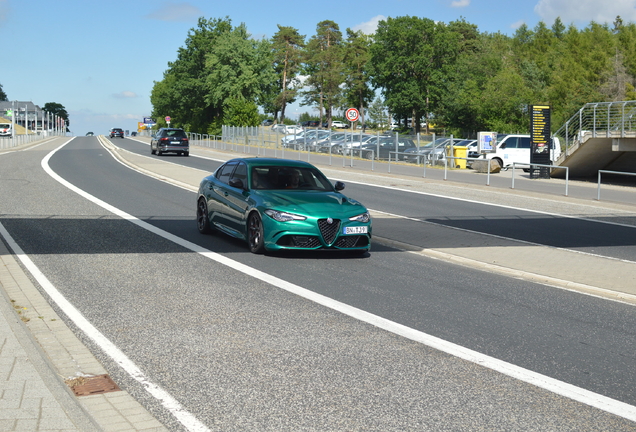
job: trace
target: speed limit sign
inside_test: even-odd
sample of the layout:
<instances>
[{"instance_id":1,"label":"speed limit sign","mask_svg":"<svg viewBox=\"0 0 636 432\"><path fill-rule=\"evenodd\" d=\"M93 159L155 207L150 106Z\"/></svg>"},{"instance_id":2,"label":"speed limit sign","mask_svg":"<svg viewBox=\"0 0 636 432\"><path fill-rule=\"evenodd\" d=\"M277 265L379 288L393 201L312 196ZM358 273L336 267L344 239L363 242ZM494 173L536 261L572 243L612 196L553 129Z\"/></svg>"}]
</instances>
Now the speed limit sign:
<instances>
[{"instance_id":1,"label":"speed limit sign","mask_svg":"<svg viewBox=\"0 0 636 432\"><path fill-rule=\"evenodd\" d=\"M357 109L355 108L350 108L348 109L347 109L345 114L347 119L352 122L354 122L358 120L359 118L359 113Z\"/></svg>"}]
</instances>

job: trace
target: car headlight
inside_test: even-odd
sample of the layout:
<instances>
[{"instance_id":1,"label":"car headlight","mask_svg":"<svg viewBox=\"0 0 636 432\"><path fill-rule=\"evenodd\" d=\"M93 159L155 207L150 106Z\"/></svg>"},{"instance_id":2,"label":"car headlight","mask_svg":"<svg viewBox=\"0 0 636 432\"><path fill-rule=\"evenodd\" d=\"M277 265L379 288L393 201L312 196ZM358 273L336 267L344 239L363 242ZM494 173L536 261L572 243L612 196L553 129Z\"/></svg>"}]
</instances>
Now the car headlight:
<instances>
[{"instance_id":1,"label":"car headlight","mask_svg":"<svg viewBox=\"0 0 636 432\"><path fill-rule=\"evenodd\" d=\"M365 223L369 222L371 218L370 214L367 212L365 212L365 213L351 217L349 219L350 221L354 221L358 222Z\"/></svg>"},{"instance_id":2,"label":"car headlight","mask_svg":"<svg viewBox=\"0 0 636 432\"><path fill-rule=\"evenodd\" d=\"M265 215L266 214L273 219L280 222L297 221L301 221L306 220L306 217L290 213L269 209L265 211Z\"/></svg>"}]
</instances>

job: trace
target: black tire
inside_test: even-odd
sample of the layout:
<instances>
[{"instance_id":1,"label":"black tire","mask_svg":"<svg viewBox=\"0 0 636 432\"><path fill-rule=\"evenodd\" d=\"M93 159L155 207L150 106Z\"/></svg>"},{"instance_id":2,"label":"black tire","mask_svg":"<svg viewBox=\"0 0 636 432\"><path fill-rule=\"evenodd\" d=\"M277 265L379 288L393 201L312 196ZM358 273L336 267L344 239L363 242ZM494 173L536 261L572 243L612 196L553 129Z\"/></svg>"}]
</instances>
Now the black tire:
<instances>
[{"instance_id":1,"label":"black tire","mask_svg":"<svg viewBox=\"0 0 636 432\"><path fill-rule=\"evenodd\" d=\"M187 151L183 153L184 155L184 156L188 157L189 156L189 152Z\"/></svg>"},{"instance_id":2,"label":"black tire","mask_svg":"<svg viewBox=\"0 0 636 432\"><path fill-rule=\"evenodd\" d=\"M262 221L260 215L256 212L252 212L248 219L248 244L251 252L255 254L261 254L265 252L264 243L264 237L263 226Z\"/></svg>"},{"instance_id":3,"label":"black tire","mask_svg":"<svg viewBox=\"0 0 636 432\"><path fill-rule=\"evenodd\" d=\"M373 158L373 152L365 152L364 157L367 159L372 160Z\"/></svg>"},{"instance_id":4,"label":"black tire","mask_svg":"<svg viewBox=\"0 0 636 432\"><path fill-rule=\"evenodd\" d=\"M200 198L197 204L197 228L201 234L212 234L213 230L209 221L208 211L206 202L204 198Z\"/></svg>"},{"instance_id":5,"label":"black tire","mask_svg":"<svg viewBox=\"0 0 636 432\"><path fill-rule=\"evenodd\" d=\"M158 156L162 156L163 152L161 151L157 148L156 153Z\"/></svg>"}]
</instances>

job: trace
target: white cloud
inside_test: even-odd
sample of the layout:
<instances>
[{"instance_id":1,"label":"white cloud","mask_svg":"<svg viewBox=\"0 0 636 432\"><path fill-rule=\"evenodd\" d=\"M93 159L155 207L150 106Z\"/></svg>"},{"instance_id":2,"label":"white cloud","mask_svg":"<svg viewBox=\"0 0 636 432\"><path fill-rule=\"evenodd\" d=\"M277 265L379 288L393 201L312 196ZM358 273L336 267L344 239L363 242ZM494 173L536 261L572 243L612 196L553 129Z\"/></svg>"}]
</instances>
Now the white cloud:
<instances>
[{"instance_id":1,"label":"white cloud","mask_svg":"<svg viewBox=\"0 0 636 432\"><path fill-rule=\"evenodd\" d=\"M205 15L199 8L188 3L183 3L163 2L162 6L157 10L147 15L146 18L163 21L172 21L187 22L196 21L199 17Z\"/></svg>"},{"instance_id":2,"label":"white cloud","mask_svg":"<svg viewBox=\"0 0 636 432\"><path fill-rule=\"evenodd\" d=\"M592 21L602 24L605 23L612 24L618 15L625 21L636 21L636 0L614 0L600 3L598 0L539 0L534 9L537 14L547 25L551 25L557 17L560 17L562 22L567 25L571 23L587 25Z\"/></svg>"},{"instance_id":3,"label":"white cloud","mask_svg":"<svg viewBox=\"0 0 636 432\"><path fill-rule=\"evenodd\" d=\"M515 30L522 26L525 22L524 20L520 20L510 25L510 29L511 28Z\"/></svg>"},{"instance_id":4,"label":"white cloud","mask_svg":"<svg viewBox=\"0 0 636 432\"><path fill-rule=\"evenodd\" d=\"M369 35L375 33L377 29L378 23L383 20L386 20L386 17L382 15L377 16L372 18L368 21L357 25L352 28L353 31L361 31L365 34Z\"/></svg>"},{"instance_id":5,"label":"white cloud","mask_svg":"<svg viewBox=\"0 0 636 432\"><path fill-rule=\"evenodd\" d=\"M472 0L455 0L451 3L451 7L458 8L466 7L470 5L471 1Z\"/></svg>"},{"instance_id":6,"label":"white cloud","mask_svg":"<svg viewBox=\"0 0 636 432\"><path fill-rule=\"evenodd\" d=\"M115 94L113 94L113 97L120 99L135 98L139 96L135 93L130 91L122 91L122 92Z\"/></svg>"}]
</instances>

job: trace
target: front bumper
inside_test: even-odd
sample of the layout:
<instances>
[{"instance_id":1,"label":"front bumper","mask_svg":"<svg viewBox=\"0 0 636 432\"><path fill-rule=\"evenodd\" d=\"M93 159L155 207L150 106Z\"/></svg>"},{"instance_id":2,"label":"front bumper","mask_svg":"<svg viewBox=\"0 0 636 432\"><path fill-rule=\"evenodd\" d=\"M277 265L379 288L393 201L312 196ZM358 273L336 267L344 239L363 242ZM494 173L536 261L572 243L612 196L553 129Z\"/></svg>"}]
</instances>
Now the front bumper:
<instances>
[{"instance_id":1,"label":"front bumper","mask_svg":"<svg viewBox=\"0 0 636 432\"><path fill-rule=\"evenodd\" d=\"M267 251L286 250L332 250L355 251L367 251L371 248L372 229L371 222L365 224L346 220L334 220L332 224L328 224L326 219L309 218L303 221L278 222L263 214L263 225L265 236L265 247ZM367 233L344 234L345 227L366 227Z\"/></svg>"}]
</instances>

